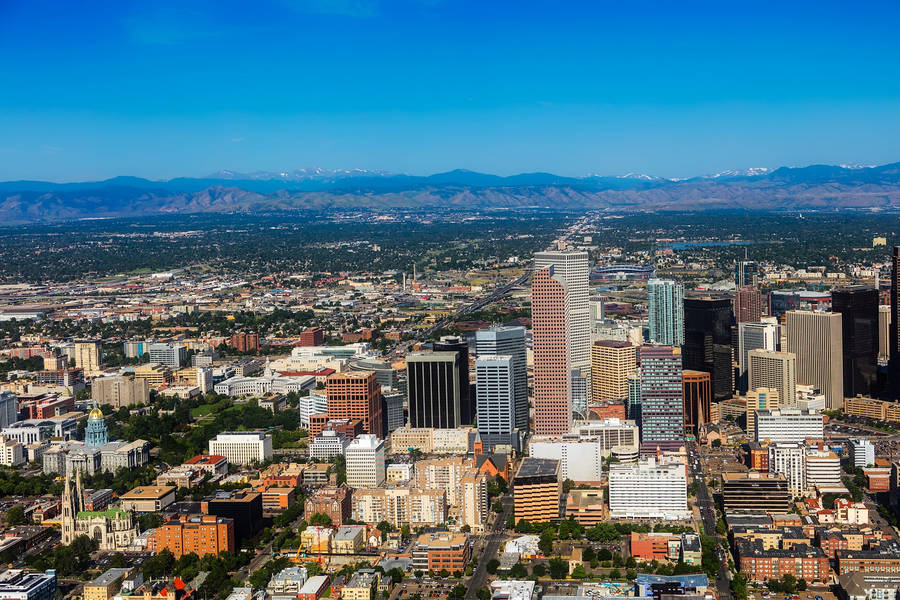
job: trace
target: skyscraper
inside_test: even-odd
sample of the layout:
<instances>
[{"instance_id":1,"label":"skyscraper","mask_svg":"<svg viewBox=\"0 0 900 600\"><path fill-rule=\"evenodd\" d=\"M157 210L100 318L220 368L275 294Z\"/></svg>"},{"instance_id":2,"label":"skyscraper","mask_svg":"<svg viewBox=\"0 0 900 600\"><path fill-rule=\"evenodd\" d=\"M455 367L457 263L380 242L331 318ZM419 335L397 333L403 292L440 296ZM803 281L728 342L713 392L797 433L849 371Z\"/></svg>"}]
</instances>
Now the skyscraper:
<instances>
[{"instance_id":1,"label":"skyscraper","mask_svg":"<svg viewBox=\"0 0 900 600\"><path fill-rule=\"evenodd\" d=\"M75 352L75 366L82 369L87 374L93 372L99 371L102 358L102 349L100 341L92 340L78 340L74 342Z\"/></svg>"},{"instance_id":2,"label":"skyscraper","mask_svg":"<svg viewBox=\"0 0 900 600\"><path fill-rule=\"evenodd\" d=\"M756 415L758 410L775 410L781 408L780 395L778 390L774 388L761 387L748 392L746 399L746 430L751 439L755 439L756 429Z\"/></svg>"},{"instance_id":3,"label":"skyscraper","mask_svg":"<svg viewBox=\"0 0 900 600\"><path fill-rule=\"evenodd\" d=\"M469 370L469 354L468 341L458 336L442 336L439 341L433 343L434 352L456 352L459 382L460 398L461 424L470 425L474 422L475 405L470 383Z\"/></svg>"},{"instance_id":4,"label":"skyscraper","mask_svg":"<svg viewBox=\"0 0 900 600\"><path fill-rule=\"evenodd\" d=\"M627 377L628 397L626 408L626 417L639 423L641 415L641 371L639 367L635 372Z\"/></svg>"},{"instance_id":5,"label":"skyscraper","mask_svg":"<svg viewBox=\"0 0 900 600\"><path fill-rule=\"evenodd\" d=\"M771 351L776 351L778 342L778 333L777 326L773 323L748 322L738 324L738 360L740 380L739 389L745 392L748 388L747 378L748 364L748 353L752 350L761 349Z\"/></svg>"},{"instance_id":6,"label":"skyscraper","mask_svg":"<svg viewBox=\"0 0 900 600\"><path fill-rule=\"evenodd\" d=\"M710 373L713 397L717 401L730 397L733 391L732 349L731 344L731 303L728 299L692 298L684 300L684 327L683 362L684 368Z\"/></svg>"},{"instance_id":7,"label":"skyscraper","mask_svg":"<svg viewBox=\"0 0 900 600\"><path fill-rule=\"evenodd\" d=\"M682 370L685 428L695 436L699 436L700 428L709 422L711 406L711 381L709 373L698 371Z\"/></svg>"},{"instance_id":8,"label":"skyscraper","mask_svg":"<svg viewBox=\"0 0 900 600\"><path fill-rule=\"evenodd\" d=\"M326 379L327 414L330 419L360 419L364 432L379 435L383 432L383 421L381 387L378 383L376 373L369 371L353 371L333 374Z\"/></svg>"},{"instance_id":9,"label":"skyscraper","mask_svg":"<svg viewBox=\"0 0 900 600\"><path fill-rule=\"evenodd\" d=\"M684 419L682 361L680 349L669 347L642 347L640 351L641 373L640 381L641 395L641 453L655 453L657 448L668 449L677 448L684 444Z\"/></svg>"},{"instance_id":10,"label":"skyscraper","mask_svg":"<svg viewBox=\"0 0 900 600\"><path fill-rule=\"evenodd\" d=\"M509 444L515 448L519 448L516 432L515 366L510 355L494 355L480 354L476 360L476 378L477 424L479 433L485 446L491 448L497 444Z\"/></svg>"},{"instance_id":11,"label":"skyscraper","mask_svg":"<svg viewBox=\"0 0 900 600\"><path fill-rule=\"evenodd\" d=\"M512 358L515 414L515 427L525 430L528 426L529 413L527 382L527 364L526 331L524 327L503 326L480 330L475 333L476 352L479 356L486 355L508 355ZM478 388L476 384L476 393Z\"/></svg>"},{"instance_id":12,"label":"skyscraper","mask_svg":"<svg viewBox=\"0 0 900 600\"><path fill-rule=\"evenodd\" d=\"M798 384L812 385L826 396L826 408L834 410L842 408L844 395L843 375L842 326L842 315L838 313L830 313L806 311L786 311L786 350L796 355L797 379Z\"/></svg>"},{"instance_id":13,"label":"skyscraper","mask_svg":"<svg viewBox=\"0 0 900 600\"><path fill-rule=\"evenodd\" d=\"M647 286L648 294L648 307L649 333L650 341L659 344L673 346L681 346L684 342L684 289L682 284L669 280L650 279Z\"/></svg>"},{"instance_id":14,"label":"skyscraper","mask_svg":"<svg viewBox=\"0 0 900 600\"><path fill-rule=\"evenodd\" d=\"M637 368L636 357L637 348L628 342L606 340L595 342L592 347L591 398L594 403L611 399L624 399L628 397L628 375L632 374Z\"/></svg>"},{"instance_id":15,"label":"skyscraper","mask_svg":"<svg viewBox=\"0 0 900 600\"><path fill-rule=\"evenodd\" d=\"M736 323L751 322L759 322L762 316L762 296L758 288L749 286L745 286L736 290L734 301L734 314Z\"/></svg>"},{"instance_id":16,"label":"skyscraper","mask_svg":"<svg viewBox=\"0 0 900 600\"><path fill-rule=\"evenodd\" d=\"M588 278L587 254L583 252L548 251L536 253L532 289L532 317L534 360L534 385L535 433L542 435L557 435L568 433L572 422L572 371L578 369L583 375L590 370L590 348Z\"/></svg>"},{"instance_id":17,"label":"skyscraper","mask_svg":"<svg viewBox=\"0 0 900 600\"><path fill-rule=\"evenodd\" d=\"M866 286L854 286L832 290L832 311L842 315L843 382L845 397L853 397L858 394L867 395L877 394L880 390L878 384L878 310L879 303L878 292L875 288Z\"/></svg>"},{"instance_id":18,"label":"skyscraper","mask_svg":"<svg viewBox=\"0 0 900 600\"><path fill-rule=\"evenodd\" d=\"M891 306L887 305L880 305L878 317L879 337L879 351L878 358L879 364L886 364L890 357L890 346L891 314Z\"/></svg>"},{"instance_id":19,"label":"skyscraper","mask_svg":"<svg viewBox=\"0 0 900 600\"><path fill-rule=\"evenodd\" d=\"M891 286L890 293L889 342L889 354L888 391L890 396L894 398L900 397L900 246L894 246L892 254Z\"/></svg>"},{"instance_id":20,"label":"skyscraper","mask_svg":"<svg viewBox=\"0 0 900 600\"><path fill-rule=\"evenodd\" d=\"M759 283L759 267L755 261L745 259L736 263L735 274L735 284L736 288L740 288L748 286L758 287Z\"/></svg>"},{"instance_id":21,"label":"skyscraper","mask_svg":"<svg viewBox=\"0 0 900 600\"><path fill-rule=\"evenodd\" d=\"M459 352L452 352L416 352L407 355L407 385L409 420L412 427L423 428L455 428L472 423L470 419L467 423L463 413L459 358ZM329 396L329 411L331 406L331 400Z\"/></svg>"},{"instance_id":22,"label":"skyscraper","mask_svg":"<svg viewBox=\"0 0 900 600\"><path fill-rule=\"evenodd\" d=\"M777 352L760 349L755 349L748 352L748 389L752 391L764 388L769 388L778 390L781 406L788 407L793 407L797 405L797 389L796 358L794 354L789 352Z\"/></svg>"}]
</instances>

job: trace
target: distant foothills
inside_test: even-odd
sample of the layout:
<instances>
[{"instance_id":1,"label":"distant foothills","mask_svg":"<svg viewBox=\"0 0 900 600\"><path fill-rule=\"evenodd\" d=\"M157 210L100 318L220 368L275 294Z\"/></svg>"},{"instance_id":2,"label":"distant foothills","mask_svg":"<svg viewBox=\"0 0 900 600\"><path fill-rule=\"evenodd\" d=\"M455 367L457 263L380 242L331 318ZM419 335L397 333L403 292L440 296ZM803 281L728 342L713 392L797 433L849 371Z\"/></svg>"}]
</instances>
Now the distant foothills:
<instances>
[{"instance_id":1,"label":"distant foothills","mask_svg":"<svg viewBox=\"0 0 900 600\"><path fill-rule=\"evenodd\" d=\"M459 169L426 177L375 171L306 169L284 172L235 173L226 170L201 178L181 178L159 181L124 176L97 182L57 183L34 181L0 182L0 219L7 224L178 213L288 211L494 210L505 209L569 210L603 210L614 212L705 210L800 211L880 210L900 212L900 162L879 166L816 165L804 167L758 168L676 180L643 175L565 177L547 173L528 173L504 177Z\"/></svg>"}]
</instances>

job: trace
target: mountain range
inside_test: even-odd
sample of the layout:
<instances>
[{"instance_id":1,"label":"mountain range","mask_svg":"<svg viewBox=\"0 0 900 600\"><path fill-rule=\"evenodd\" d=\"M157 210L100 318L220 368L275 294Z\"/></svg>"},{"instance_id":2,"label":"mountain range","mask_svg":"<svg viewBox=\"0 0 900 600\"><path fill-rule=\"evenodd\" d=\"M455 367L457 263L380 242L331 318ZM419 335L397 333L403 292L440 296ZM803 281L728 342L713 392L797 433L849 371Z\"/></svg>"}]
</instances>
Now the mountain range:
<instances>
[{"instance_id":1,"label":"mountain range","mask_svg":"<svg viewBox=\"0 0 900 600\"><path fill-rule=\"evenodd\" d=\"M124 176L96 182L56 183L37 181L0 181L0 218L8 224L175 213L299 210L488 209L540 208L544 209L630 211L728 210L789 211L804 210L875 210L900 211L900 162L880 166L816 165L803 167L757 168L675 180L637 173L620 176L567 177L542 172L503 176L460 170L426 176L362 170L299 169L294 171L239 173L224 170L199 179L185 177L159 181Z\"/></svg>"}]
</instances>

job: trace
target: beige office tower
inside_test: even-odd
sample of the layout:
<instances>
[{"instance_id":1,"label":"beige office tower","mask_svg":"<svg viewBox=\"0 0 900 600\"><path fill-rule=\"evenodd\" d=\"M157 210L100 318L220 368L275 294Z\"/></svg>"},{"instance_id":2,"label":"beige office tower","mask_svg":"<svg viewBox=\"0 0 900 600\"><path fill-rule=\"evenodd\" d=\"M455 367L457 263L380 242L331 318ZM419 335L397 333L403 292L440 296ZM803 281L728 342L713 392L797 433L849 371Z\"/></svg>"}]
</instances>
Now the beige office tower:
<instances>
[{"instance_id":1,"label":"beige office tower","mask_svg":"<svg viewBox=\"0 0 900 600\"><path fill-rule=\"evenodd\" d=\"M780 400L778 390L774 388L758 388L758 389L748 392L746 402L746 421L747 433L751 440L755 438L756 426L756 414L758 410L775 410L780 408Z\"/></svg>"},{"instance_id":2,"label":"beige office tower","mask_svg":"<svg viewBox=\"0 0 900 600\"><path fill-rule=\"evenodd\" d=\"M75 351L75 365L86 373L96 372L100 370L101 358L102 358L101 347L101 342L93 340L74 341Z\"/></svg>"},{"instance_id":3,"label":"beige office tower","mask_svg":"<svg viewBox=\"0 0 900 600\"><path fill-rule=\"evenodd\" d=\"M636 358L636 347L627 342L619 341L606 340L595 342L591 348L591 398L593 402L611 399L624 399L628 397L628 376L634 373L637 367Z\"/></svg>"},{"instance_id":4,"label":"beige office tower","mask_svg":"<svg viewBox=\"0 0 900 600\"><path fill-rule=\"evenodd\" d=\"M787 352L768 351L761 349L755 349L748 352L748 389L773 388L778 390L781 406L788 407L793 407L797 405L797 387L796 358L793 353Z\"/></svg>"},{"instance_id":5,"label":"beige office tower","mask_svg":"<svg viewBox=\"0 0 900 600\"><path fill-rule=\"evenodd\" d=\"M797 383L812 385L825 395L826 409L839 410L843 407L843 362L842 339L842 314L806 311L787 311L786 316L786 350L796 355Z\"/></svg>"},{"instance_id":6,"label":"beige office tower","mask_svg":"<svg viewBox=\"0 0 900 600\"><path fill-rule=\"evenodd\" d=\"M891 307L888 305L880 305L878 315L878 330L879 334L878 341L878 361L882 364L886 364L890 357L890 336L891 314Z\"/></svg>"}]
</instances>

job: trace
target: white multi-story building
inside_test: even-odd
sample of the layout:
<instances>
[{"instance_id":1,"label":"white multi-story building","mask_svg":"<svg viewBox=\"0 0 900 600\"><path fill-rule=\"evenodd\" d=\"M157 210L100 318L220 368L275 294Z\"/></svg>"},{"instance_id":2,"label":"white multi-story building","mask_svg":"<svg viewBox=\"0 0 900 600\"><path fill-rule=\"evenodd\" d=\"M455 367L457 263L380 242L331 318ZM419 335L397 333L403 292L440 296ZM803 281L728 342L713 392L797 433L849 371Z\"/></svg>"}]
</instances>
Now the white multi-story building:
<instances>
[{"instance_id":1,"label":"white multi-story building","mask_svg":"<svg viewBox=\"0 0 900 600\"><path fill-rule=\"evenodd\" d=\"M875 448L870 439L866 438L850 439L850 449L851 461L854 467L862 468L875 465Z\"/></svg>"},{"instance_id":2,"label":"white multi-story building","mask_svg":"<svg viewBox=\"0 0 900 600\"><path fill-rule=\"evenodd\" d=\"M633 420L622 420L614 417L596 421L576 421L571 432L584 440L596 440L600 443L603 456L607 456L612 448L620 446L637 446L640 442L639 428Z\"/></svg>"},{"instance_id":3,"label":"white multi-story building","mask_svg":"<svg viewBox=\"0 0 900 600\"><path fill-rule=\"evenodd\" d=\"M344 454L347 447L352 442L344 434L333 430L324 430L316 437L309 446L309 454L311 458L328 460L335 456Z\"/></svg>"},{"instance_id":4,"label":"white multi-story building","mask_svg":"<svg viewBox=\"0 0 900 600\"><path fill-rule=\"evenodd\" d=\"M551 438L544 437L532 438L529 444L529 455L534 458L553 459L560 461L560 478L579 482L599 482L602 478L603 445L598 439L582 439L575 435L570 435Z\"/></svg>"},{"instance_id":5,"label":"white multi-story building","mask_svg":"<svg viewBox=\"0 0 900 600\"><path fill-rule=\"evenodd\" d=\"M17 467L26 463L24 445L17 441L12 439L3 439L0 443L0 464L9 467Z\"/></svg>"},{"instance_id":6,"label":"white multi-story building","mask_svg":"<svg viewBox=\"0 0 900 600\"><path fill-rule=\"evenodd\" d=\"M758 410L756 417L756 442L770 441L770 443L787 442L801 443L808 439L819 440L823 439L824 432L823 425L823 418L820 413L793 408L784 408L777 410Z\"/></svg>"},{"instance_id":7,"label":"white multi-story building","mask_svg":"<svg viewBox=\"0 0 900 600\"><path fill-rule=\"evenodd\" d=\"M201 391L201 393L205 394L214 389L213 376L213 370L208 367L197 367L196 374L196 380L197 386Z\"/></svg>"},{"instance_id":8,"label":"white multi-story building","mask_svg":"<svg viewBox=\"0 0 900 600\"><path fill-rule=\"evenodd\" d=\"M222 432L215 438L209 441L209 454L224 456L230 464L245 465L266 460L272 458L273 454L272 437L264 432L256 431L246 432Z\"/></svg>"},{"instance_id":9,"label":"white multi-story building","mask_svg":"<svg viewBox=\"0 0 900 600\"><path fill-rule=\"evenodd\" d=\"M651 457L634 465L611 465L609 473L609 497L610 515L614 518L645 518L679 520L691 518L687 505L687 484L684 464L658 465L655 458Z\"/></svg>"},{"instance_id":10,"label":"white multi-story building","mask_svg":"<svg viewBox=\"0 0 900 600\"><path fill-rule=\"evenodd\" d=\"M180 368L184 363L186 359L186 349L184 345L171 343L155 343L150 345L149 351L151 362L159 363L175 369Z\"/></svg>"},{"instance_id":11,"label":"white multi-story building","mask_svg":"<svg viewBox=\"0 0 900 600\"><path fill-rule=\"evenodd\" d=\"M479 357L486 356L510 356L513 373L514 404L516 417L514 426L523 429L528 427L529 409L527 387L527 356L526 331L524 327L517 327L503 326L479 330L475 333L476 352Z\"/></svg>"},{"instance_id":12,"label":"white multi-story building","mask_svg":"<svg viewBox=\"0 0 900 600\"><path fill-rule=\"evenodd\" d=\"M812 447L807 450L806 457L806 483L808 488L815 487L822 492L845 488L842 482L840 459L835 453L825 449Z\"/></svg>"},{"instance_id":13,"label":"white multi-story building","mask_svg":"<svg viewBox=\"0 0 900 600\"><path fill-rule=\"evenodd\" d=\"M313 415L327 413L327 398L325 394L317 391L311 391L308 395L299 399L298 406L298 410L300 414L300 426L309 428L310 422L310 417Z\"/></svg>"},{"instance_id":14,"label":"white multi-story building","mask_svg":"<svg viewBox=\"0 0 900 600\"><path fill-rule=\"evenodd\" d=\"M648 320L650 341L664 345L679 346L684 343L684 286L680 283L670 280L650 279L647 284L648 298Z\"/></svg>"},{"instance_id":15,"label":"white multi-story building","mask_svg":"<svg viewBox=\"0 0 900 600\"><path fill-rule=\"evenodd\" d=\"M385 469L384 442L373 434L361 434L354 439L345 451L346 461L346 467L347 485L353 488L375 488L385 481Z\"/></svg>"},{"instance_id":16,"label":"white multi-story building","mask_svg":"<svg viewBox=\"0 0 900 600\"><path fill-rule=\"evenodd\" d=\"M491 448L497 444L508 444L518 449L517 437L514 433L516 429L516 404L515 373L512 355L479 355L476 361L476 403L478 431L484 443Z\"/></svg>"},{"instance_id":17,"label":"white multi-story building","mask_svg":"<svg viewBox=\"0 0 900 600\"><path fill-rule=\"evenodd\" d=\"M260 396L272 393L281 394L315 389L316 383L316 377L311 375L294 378L277 375L265 375L257 377L233 377L214 385L215 393L232 396Z\"/></svg>"},{"instance_id":18,"label":"white multi-story building","mask_svg":"<svg viewBox=\"0 0 900 600\"><path fill-rule=\"evenodd\" d=\"M807 447L802 444L791 442L772 443L769 447L769 473L782 473L787 481L788 488L792 496L796 497L807 491L806 458Z\"/></svg>"}]
</instances>

